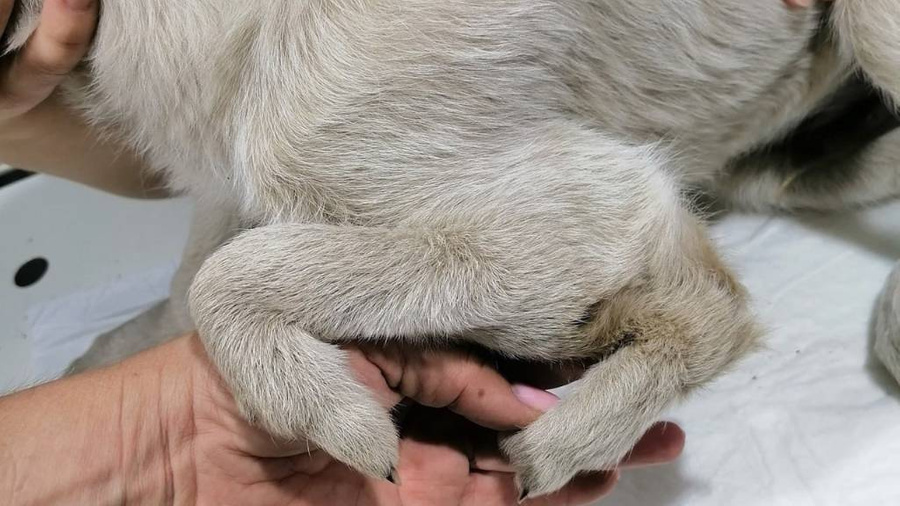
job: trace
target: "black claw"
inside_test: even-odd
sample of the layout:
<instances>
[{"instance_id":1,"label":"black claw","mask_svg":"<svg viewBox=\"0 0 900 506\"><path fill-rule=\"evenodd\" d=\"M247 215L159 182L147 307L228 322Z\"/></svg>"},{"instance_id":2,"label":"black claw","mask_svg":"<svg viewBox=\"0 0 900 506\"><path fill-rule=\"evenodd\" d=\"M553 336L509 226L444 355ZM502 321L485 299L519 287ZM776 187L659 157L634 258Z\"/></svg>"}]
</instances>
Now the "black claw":
<instances>
[{"instance_id":1,"label":"black claw","mask_svg":"<svg viewBox=\"0 0 900 506\"><path fill-rule=\"evenodd\" d=\"M520 493L519 499L518 500L520 503L524 501L528 496L529 495L529 491L527 488L523 488Z\"/></svg>"},{"instance_id":2,"label":"black claw","mask_svg":"<svg viewBox=\"0 0 900 506\"><path fill-rule=\"evenodd\" d=\"M396 469L392 468L390 473L385 477L386 481L399 486L400 484L399 476Z\"/></svg>"}]
</instances>

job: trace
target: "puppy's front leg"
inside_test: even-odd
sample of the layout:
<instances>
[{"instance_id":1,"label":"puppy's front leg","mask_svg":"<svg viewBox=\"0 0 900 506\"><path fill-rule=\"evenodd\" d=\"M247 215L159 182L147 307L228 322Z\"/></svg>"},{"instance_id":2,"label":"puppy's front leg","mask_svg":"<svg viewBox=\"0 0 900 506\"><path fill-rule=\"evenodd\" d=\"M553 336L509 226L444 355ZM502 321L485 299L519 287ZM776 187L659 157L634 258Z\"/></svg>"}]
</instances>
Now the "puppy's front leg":
<instances>
[{"instance_id":1,"label":"puppy's front leg","mask_svg":"<svg viewBox=\"0 0 900 506\"><path fill-rule=\"evenodd\" d=\"M257 228L241 235L211 257L198 274L191 292L191 309L208 352L232 390L241 409L248 418L280 439L308 438L332 456L363 473L380 479L390 476L397 459L398 438L390 416L353 377L341 350L329 340L446 337L486 324L497 310L494 304L503 300L501 270L477 236L469 233L291 224Z\"/></svg>"}]
</instances>

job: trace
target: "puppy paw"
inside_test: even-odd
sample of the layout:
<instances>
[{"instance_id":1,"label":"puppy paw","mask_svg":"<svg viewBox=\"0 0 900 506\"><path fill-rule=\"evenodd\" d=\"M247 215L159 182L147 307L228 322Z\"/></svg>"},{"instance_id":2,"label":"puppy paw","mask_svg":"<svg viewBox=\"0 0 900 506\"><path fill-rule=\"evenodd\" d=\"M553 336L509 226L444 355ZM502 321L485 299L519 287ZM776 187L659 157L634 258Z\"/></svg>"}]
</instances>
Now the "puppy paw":
<instances>
[{"instance_id":1,"label":"puppy paw","mask_svg":"<svg viewBox=\"0 0 900 506\"><path fill-rule=\"evenodd\" d=\"M372 393L355 379L342 350L335 346L298 334L274 337L282 344L273 350L267 343L280 331L269 328L267 336L256 335L241 340L244 344L256 345L244 350L210 344L207 348L231 390L241 412L250 423L261 428L281 441L308 441L341 462L365 475L378 479L391 479L398 461L398 432L388 411L376 401ZM228 342L220 336L215 343Z\"/></svg>"},{"instance_id":2,"label":"puppy paw","mask_svg":"<svg viewBox=\"0 0 900 506\"><path fill-rule=\"evenodd\" d=\"M297 388L304 388L290 382L274 388L265 395L256 397L244 397L239 404L246 416L275 437L288 441L302 439L308 440L331 456L361 473L376 479L392 480L398 458L399 437L393 422L388 412L374 401L363 388L349 379L342 383L320 384L320 388L333 388L339 395L319 395L308 392L298 393Z\"/></svg>"},{"instance_id":3,"label":"puppy paw","mask_svg":"<svg viewBox=\"0 0 900 506\"><path fill-rule=\"evenodd\" d=\"M589 410L604 408L578 402L577 398L567 400L522 431L501 439L501 448L517 471L517 483L523 500L548 494L561 489L579 473L597 471L613 470L654 420L638 410L628 410L616 411L614 407L604 414L593 413Z\"/></svg>"}]
</instances>

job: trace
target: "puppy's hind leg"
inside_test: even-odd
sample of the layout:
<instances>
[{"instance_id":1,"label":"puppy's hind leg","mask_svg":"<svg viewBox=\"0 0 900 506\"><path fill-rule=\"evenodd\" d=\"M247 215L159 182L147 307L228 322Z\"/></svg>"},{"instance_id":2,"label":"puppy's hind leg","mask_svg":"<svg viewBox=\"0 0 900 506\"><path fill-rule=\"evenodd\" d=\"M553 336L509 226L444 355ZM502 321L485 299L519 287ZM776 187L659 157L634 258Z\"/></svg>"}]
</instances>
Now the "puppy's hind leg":
<instances>
[{"instance_id":1,"label":"puppy's hind leg","mask_svg":"<svg viewBox=\"0 0 900 506\"><path fill-rule=\"evenodd\" d=\"M876 204L900 196L900 119L894 118L874 96L864 102L847 104L855 108L852 117L841 115L824 125L801 126L796 133L784 141L738 160L712 184L712 190L715 196L738 208L765 211L839 211ZM860 118L861 111L866 118Z\"/></svg>"},{"instance_id":2,"label":"puppy's hind leg","mask_svg":"<svg viewBox=\"0 0 900 506\"><path fill-rule=\"evenodd\" d=\"M857 60L862 71L893 100L894 110L900 110L900 4L894 0L841 0L834 4L836 28L839 36L846 48ZM900 269L895 268L882 293L875 315L875 353L896 379L900 380Z\"/></svg>"}]
</instances>

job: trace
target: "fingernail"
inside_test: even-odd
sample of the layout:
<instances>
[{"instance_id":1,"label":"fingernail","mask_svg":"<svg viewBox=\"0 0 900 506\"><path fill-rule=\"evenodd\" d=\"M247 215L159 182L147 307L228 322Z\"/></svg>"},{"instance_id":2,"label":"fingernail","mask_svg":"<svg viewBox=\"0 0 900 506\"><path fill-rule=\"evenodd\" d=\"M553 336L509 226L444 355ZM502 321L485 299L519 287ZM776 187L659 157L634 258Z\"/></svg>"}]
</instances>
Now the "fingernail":
<instances>
[{"instance_id":1,"label":"fingernail","mask_svg":"<svg viewBox=\"0 0 900 506\"><path fill-rule=\"evenodd\" d=\"M83 11L92 8L96 0L65 0L67 7L73 10L79 10Z\"/></svg>"},{"instance_id":2,"label":"fingernail","mask_svg":"<svg viewBox=\"0 0 900 506\"><path fill-rule=\"evenodd\" d=\"M559 398L549 392L531 387L526 385L514 385L511 390L520 402L540 411L546 411L553 407L559 402Z\"/></svg>"}]
</instances>

